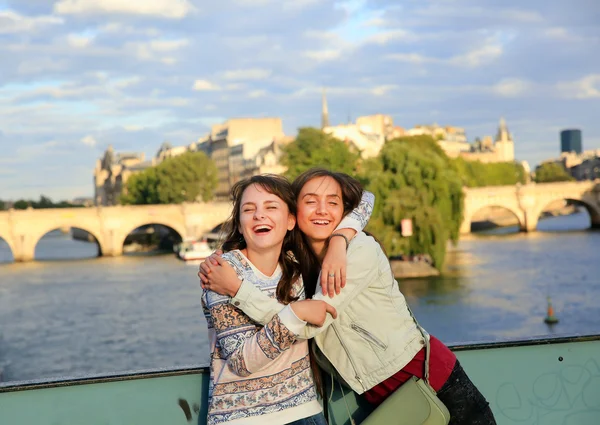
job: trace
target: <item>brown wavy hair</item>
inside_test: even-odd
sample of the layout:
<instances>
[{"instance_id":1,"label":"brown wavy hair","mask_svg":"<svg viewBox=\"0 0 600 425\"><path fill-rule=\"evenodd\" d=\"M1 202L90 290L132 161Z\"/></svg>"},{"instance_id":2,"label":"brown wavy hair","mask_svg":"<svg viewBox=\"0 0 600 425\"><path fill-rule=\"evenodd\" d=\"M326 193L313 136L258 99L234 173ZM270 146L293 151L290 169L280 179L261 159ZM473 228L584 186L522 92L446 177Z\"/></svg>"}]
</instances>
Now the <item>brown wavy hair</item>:
<instances>
[{"instance_id":1,"label":"brown wavy hair","mask_svg":"<svg viewBox=\"0 0 600 425\"><path fill-rule=\"evenodd\" d=\"M363 188L361 184L354 178L344 173L331 171L324 168L311 168L300 175L293 181L292 188L295 195L296 203L304 185L314 178L325 177L331 177L340 185L342 193L342 201L344 209L343 216L345 216L358 206L362 198ZM320 262L316 254L312 249L307 237L300 231L299 242L295 253L299 263L302 275L307 299L314 295L321 267Z\"/></svg>"},{"instance_id":2,"label":"brown wavy hair","mask_svg":"<svg viewBox=\"0 0 600 425\"><path fill-rule=\"evenodd\" d=\"M240 214L242 197L245 190L252 185L258 185L266 191L280 198L287 205L290 214L296 215L296 199L290 183L287 179L279 175L263 174L244 179L233 185L230 192L233 203L232 213L225 225L226 235L222 244L222 250L226 252L237 249L241 250L247 247L245 239L239 230L240 224ZM282 270L282 277L277 286L276 294L279 301L285 304L295 301L299 298L292 296L292 288L294 283L301 275L300 267L294 256L298 237L298 232L295 227L292 231L288 231L285 236L278 262Z\"/></svg>"}]
</instances>

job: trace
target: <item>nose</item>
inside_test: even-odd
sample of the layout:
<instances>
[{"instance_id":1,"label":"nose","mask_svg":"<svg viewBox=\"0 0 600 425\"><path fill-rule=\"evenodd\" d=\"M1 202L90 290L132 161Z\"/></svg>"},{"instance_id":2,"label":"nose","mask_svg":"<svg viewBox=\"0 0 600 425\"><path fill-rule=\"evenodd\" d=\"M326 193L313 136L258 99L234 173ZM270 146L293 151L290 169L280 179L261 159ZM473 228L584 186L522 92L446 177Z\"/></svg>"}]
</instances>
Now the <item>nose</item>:
<instances>
[{"instance_id":1,"label":"nose","mask_svg":"<svg viewBox=\"0 0 600 425\"><path fill-rule=\"evenodd\" d=\"M321 215L326 213L326 207L325 202L317 202L317 204L316 213Z\"/></svg>"},{"instance_id":2,"label":"nose","mask_svg":"<svg viewBox=\"0 0 600 425\"><path fill-rule=\"evenodd\" d=\"M263 211L262 210L257 208L255 211L254 215L254 219L257 220L264 219L265 215Z\"/></svg>"}]
</instances>

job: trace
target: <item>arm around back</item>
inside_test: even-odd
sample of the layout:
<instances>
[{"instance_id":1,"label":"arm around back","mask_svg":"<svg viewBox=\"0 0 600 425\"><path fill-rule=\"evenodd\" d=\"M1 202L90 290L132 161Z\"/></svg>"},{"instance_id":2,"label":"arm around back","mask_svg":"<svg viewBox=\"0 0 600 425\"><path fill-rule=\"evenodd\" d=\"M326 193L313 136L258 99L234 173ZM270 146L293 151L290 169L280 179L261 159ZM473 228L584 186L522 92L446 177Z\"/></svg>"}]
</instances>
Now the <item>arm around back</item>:
<instances>
[{"instance_id":1,"label":"arm around back","mask_svg":"<svg viewBox=\"0 0 600 425\"><path fill-rule=\"evenodd\" d=\"M321 291L317 291L313 299L325 301L336 309L338 315L343 314L344 310L347 309L351 302L370 286L379 276L380 272L379 267L379 261L380 255L384 255L378 243L372 237L360 232L351 243L348 252L348 264L346 281L346 285L339 295L332 298L327 295L323 295ZM303 327L298 338L310 339L324 331L324 330L336 320L330 315L328 315L322 327L316 327L308 325ZM296 328L299 323L288 323L287 318L291 316L286 316L286 320L282 321L287 327Z\"/></svg>"}]
</instances>

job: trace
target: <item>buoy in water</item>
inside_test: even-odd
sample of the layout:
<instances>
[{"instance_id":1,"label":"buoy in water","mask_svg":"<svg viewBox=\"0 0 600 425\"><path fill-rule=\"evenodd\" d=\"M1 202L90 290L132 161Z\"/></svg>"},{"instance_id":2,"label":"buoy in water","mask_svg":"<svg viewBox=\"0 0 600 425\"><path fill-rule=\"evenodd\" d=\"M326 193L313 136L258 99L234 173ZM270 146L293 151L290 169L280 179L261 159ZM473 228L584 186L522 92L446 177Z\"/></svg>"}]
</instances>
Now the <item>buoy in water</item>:
<instances>
[{"instance_id":1,"label":"buoy in water","mask_svg":"<svg viewBox=\"0 0 600 425\"><path fill-rule=\"evenodd\" d=\"M554 314L553 306L552 305L551 299L549 296L547 299L548 304L547 311L547 315L544 320L545 323L550 324L555 324L559 322L559 320Z\"/></svg>"}]
</instances>

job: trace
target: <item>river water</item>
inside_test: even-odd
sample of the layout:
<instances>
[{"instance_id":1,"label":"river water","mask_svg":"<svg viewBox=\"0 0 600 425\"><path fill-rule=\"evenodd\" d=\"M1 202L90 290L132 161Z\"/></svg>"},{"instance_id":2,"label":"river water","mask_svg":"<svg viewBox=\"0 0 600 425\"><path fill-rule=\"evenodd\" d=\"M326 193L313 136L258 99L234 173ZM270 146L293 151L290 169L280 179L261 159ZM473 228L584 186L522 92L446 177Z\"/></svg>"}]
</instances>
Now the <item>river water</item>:
<instances>
[{"instance_id":1,"label":"river water","mask_svg":"<svg viewBox=\"0 0 600 425\"><path fill-rule=\"evenodd\" d=\"M184 264L172 255L95 258L98 248L93 244L71 240L68 235L53 232L42 239L36 247L36 262L18 264L10 263L11 255L7 245L0 239L0 281L0 365L4 381L87 375L176 366L207 364L208 356L206 326L202 314L196 265ZM401 288L423 326L447 343L500 340L546 335L600 334L600 232L586 230L590 218L584 213L542 221L536 234L513 233L511 227L465 237L448 255L448 272L441 278L401 280ZM551 327L543 323L547 296L551 296L560 323Z\"/></svg>"}]
</instances>

